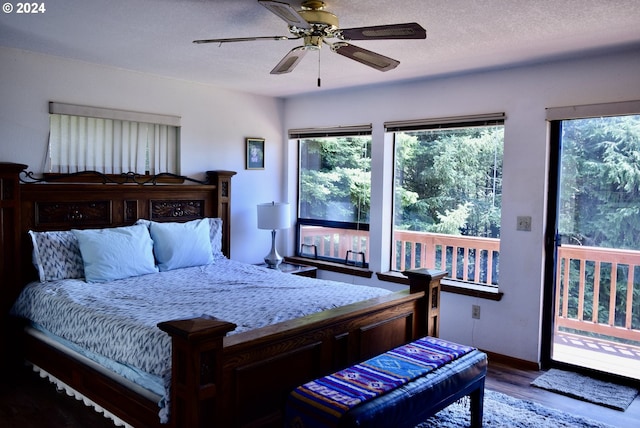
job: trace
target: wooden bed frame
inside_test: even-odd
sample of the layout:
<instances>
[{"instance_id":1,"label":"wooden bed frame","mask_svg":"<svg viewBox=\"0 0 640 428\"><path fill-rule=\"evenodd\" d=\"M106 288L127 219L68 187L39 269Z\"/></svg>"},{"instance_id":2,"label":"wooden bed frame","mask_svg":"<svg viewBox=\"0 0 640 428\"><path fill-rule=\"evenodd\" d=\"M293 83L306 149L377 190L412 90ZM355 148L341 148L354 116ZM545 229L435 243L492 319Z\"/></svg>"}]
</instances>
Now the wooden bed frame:
<instances>
[{"instance_id":1,"label":"wooden bed frame","mask_svg":"<svg viewBox=\"0 0 640 428\"><path fill-rule=\"evenodd\" d=\"M170 422L166 425L159 422L157 404L66 354L29 335L18 333L22 346L3 346L3 350L22 348L22 358L43 369L127 423L135 427L228 427L281 426L285 398L294 387L425 335L438 336L440 280L446 272L423 270L407 272L411 284L409 290L226 337L235 325L221 320L201 318L161 322L158 327L172 336L172 377ZM202 217L220 217L223 221L223 254L230 255L231 193L231 177L236 173L228 171L207 171L208 184L146 184L22 183L20 177L25 174L26 165L0 162L0 238L3 250L0 259L0 301L4 318L24 285L36 277L31 261L31 245L27 231L61 230L131 225L140 217L160 221L189 220Z\"/></svg>"}]
</instances>

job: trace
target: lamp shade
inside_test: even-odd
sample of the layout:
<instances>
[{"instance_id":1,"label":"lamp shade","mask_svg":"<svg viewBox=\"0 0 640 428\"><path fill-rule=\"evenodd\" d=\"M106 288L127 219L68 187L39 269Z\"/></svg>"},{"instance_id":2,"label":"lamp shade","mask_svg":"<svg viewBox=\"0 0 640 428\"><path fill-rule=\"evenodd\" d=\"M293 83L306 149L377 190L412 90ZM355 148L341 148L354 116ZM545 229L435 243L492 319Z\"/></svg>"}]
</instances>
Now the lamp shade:
<instances>
[{"instance_id":1,"label":"lamp shade","mask_svg":"<svg viewBox=\"0 0 640 428\"><path fill-rule=\"evenodd\" d=\"M288 203L278 203L273 202L269 203L258 204L257 209L257 216L258 228L261 229L271 230L286 229L290 227L290 207Z\"/></svg>"}]
</instances>

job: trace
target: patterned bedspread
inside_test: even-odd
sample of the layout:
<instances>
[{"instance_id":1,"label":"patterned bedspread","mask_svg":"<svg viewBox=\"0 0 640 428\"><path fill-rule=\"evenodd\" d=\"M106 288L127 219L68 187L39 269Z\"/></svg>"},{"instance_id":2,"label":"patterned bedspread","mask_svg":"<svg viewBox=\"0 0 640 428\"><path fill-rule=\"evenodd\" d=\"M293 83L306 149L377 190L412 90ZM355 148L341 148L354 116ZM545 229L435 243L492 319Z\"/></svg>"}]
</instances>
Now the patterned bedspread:
<instances>
[{"instance_id":1,"label":"patterned bedspread","mask_svg":"<svg viewBox=\"0 0 640 428\"><path fill-rule=\"evenodd\" d=\"M13 314L29 319L52 333L106 357L137 368L154 375L165 376L170 370L171 345L169 336L155 327L159 322L174 319L181 319L206 315L235 323L239 326L230 335L390 293L384 289L295 276L256 266L222 259L213 264L152 274L104 283L87 283L82 280L65 280L31 284L26 287L12 309Z\"/></svg>"}]
</instances>

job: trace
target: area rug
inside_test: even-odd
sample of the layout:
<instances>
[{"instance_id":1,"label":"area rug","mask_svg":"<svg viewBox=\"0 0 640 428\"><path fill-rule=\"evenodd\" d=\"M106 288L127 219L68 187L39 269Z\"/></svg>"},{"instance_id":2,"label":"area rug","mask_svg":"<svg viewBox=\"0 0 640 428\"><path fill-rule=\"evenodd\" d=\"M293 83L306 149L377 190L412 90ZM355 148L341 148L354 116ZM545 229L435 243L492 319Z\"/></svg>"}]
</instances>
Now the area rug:
<instances>
[{"instance_id":1,"label":"area rug","mask_svg":"<svg viewBox=\"0 0 640 428\"><path fill-rule=\"evenodd\" d=\"M634 388L603 381L579 374L571 372L555 369L551 369L530 383L534 386L551 391L560 393L571 397L623 411L630 405L638 394L638 390Z\"/></svg>"},{"instance_id":2,"label":"area rug","mask_svg":"<svg viewBox=\"0 0 640 428\"><path fill-rule=\"evenodd\" d=\"M483 427L532 428L613 428L612 426L589 419L546 407L530 401L522 400L490 390L485 389L483 420ZM466 428L470 426L470 414L468 400L464 400L453 404L438 413L423 423L419 424L416 428Z\"/></svg>"}]
</instances>

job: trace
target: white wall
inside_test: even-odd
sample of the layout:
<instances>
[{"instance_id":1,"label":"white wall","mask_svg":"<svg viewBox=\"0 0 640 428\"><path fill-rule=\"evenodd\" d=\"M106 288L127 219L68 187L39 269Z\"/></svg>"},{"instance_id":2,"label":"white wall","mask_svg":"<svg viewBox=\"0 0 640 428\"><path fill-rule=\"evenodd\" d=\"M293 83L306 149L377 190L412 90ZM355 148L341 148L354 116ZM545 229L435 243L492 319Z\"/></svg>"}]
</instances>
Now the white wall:
<instances>
[{"instance_id":1,"label":"white wall","mask_svg":"<svg viewBox=\"0 0 640 428\"><path fill-rule=\"evenodd\" d=\"M290 98L285 101L285 129L373 123L372 181L388 183L382 194L378 185L372 187L371 231L376 231L389 226L391 213L391 140L384 136L383 123L387 121L501 112L506 112L501 235L500 289L505 293L503 299L497 302L447 293L442 295L441 318L441 337L528 361L539 362L540 351L541 311L544 255L543 244L546 210L548 147L545 108L550 107L640 99L640 49L632 51L502 70L482 72L458 76ZM371 270L388 270L388 252L371 253ZM520 215L532 216L532 232L516 231L516 218ZM372 235L372 248L389 248L389 233L384 234L388 237ZM287 179L289 199L295 200L295 170L290 168L291 173ZM481 320L471 320L471 304L481 304ZM295 162L296 148L291 145L288 149L288 162ZM358 279L352 281L362 283L367 280Z\"/></svg>"},{"instance_id":2,"label":"white wall","mask_svg":"<svg viewBox=\"0 0 640 428\"><path fill-rule=\"evenodd\" d=\"M282 186L284 168L282 124L283 101L273 98L229 91L198 84L11 49L0 48L0 161L26 163L34 173L42 173L48 134L48 101L55 101L182 116L181 143L181 174L202 179L204 171L218 169L233 170L239 172L232 180L232 258L249 262L260 262L270 247L270 232L258 230L256 224L256 203L283 199ZM260 137L266 139L265 170L245 170L245 137Z\"/></svg>"}]
</instances>

